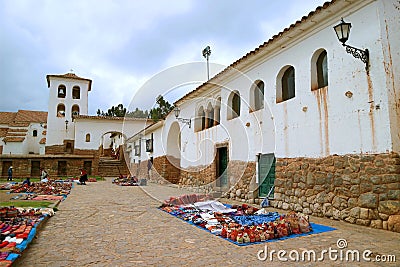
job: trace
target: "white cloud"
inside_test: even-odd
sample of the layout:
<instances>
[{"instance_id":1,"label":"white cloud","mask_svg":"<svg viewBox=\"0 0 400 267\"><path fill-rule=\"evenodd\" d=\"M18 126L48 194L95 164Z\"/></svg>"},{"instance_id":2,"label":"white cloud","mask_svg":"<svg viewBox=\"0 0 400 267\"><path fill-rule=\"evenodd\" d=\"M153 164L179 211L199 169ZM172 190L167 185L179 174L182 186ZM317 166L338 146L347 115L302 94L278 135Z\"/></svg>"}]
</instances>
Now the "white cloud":
<instances>
[{"instance_id":1,"label":"white cloud","mask_svg":"<svg viewBox=\"0 0 400 267\"><path fill-rule=\"evenodd\" d=\"M94 114L98 108L105 110L118 103L129 104L134 91L140 88L147 80L163 70L181 64L193 62L206 62L200 53L205 46L210 45L212 50L210 62L227 66L239 58L323 3L323 1L303 0L266 1L262 0L253 0L244 2L239 0L221 1L205 0L201 1L157 0L148 1L108 0L75 0L65 1L43 0L34 1L26 0L0 0L0 34L2 41L0 48L0 89L2 96L0 103L2 110L14 111L18 109L47 110L48 91L45 76L49 74L63 74L72 69L79 76L94 80L92 90L89 96L89 113ZM203 66L200 71L205 80L206 72Z\"/></svg>"}]
</instances>

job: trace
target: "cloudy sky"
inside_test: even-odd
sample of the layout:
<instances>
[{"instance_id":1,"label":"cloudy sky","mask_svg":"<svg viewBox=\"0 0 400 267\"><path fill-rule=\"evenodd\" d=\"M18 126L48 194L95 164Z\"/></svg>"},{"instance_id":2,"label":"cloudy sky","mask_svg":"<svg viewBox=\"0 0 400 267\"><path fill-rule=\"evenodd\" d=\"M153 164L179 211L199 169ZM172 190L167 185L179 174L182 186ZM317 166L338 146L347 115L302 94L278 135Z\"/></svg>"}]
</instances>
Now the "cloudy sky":
<instances>
[{"instance_id":1,"label":"cloudy sky","mask_svg":"<svg viewBox=\"0 0 400 267\"><path fill-rule=\"evenodd\" d=\"M92 90L89 94L89 114L94 115L98 108L105 110L120 103L129 106L136 91L158 73L178 65L205 61L202 55L202 49L209 45L212 51L210 62L216 65L225 66L230 64L325 2L321 0L219 0L68 0L0 0L0 111L16 111L20 109L39 110L46 111L48 107L48 90L46 80L46 74L63 74L73 71L76 75L93 80ZM213 68L211 74L216 74L218 68Z\"/></svg>"}]
</instances>

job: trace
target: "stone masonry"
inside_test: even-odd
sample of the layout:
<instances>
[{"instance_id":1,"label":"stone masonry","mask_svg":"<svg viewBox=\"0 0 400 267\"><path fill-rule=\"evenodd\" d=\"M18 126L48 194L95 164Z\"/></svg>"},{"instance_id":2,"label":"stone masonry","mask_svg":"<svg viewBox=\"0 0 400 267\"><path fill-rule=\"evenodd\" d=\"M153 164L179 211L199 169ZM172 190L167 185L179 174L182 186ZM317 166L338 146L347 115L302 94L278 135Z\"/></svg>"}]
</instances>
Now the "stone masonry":
<instances>
[{"instance_id":1,"label":"stone masonry","mask_svg":"<svg viewBox=\"0 0 400 267\"><path fill-rule=\"evenodd\" d=\"M343 220L350 223L388 230L400 232L400 155L395 153L367 155L351 155L341 156L335 155L324 158L315 159L311 158L287 158L277 159L275 187L275 199L270 202L272 206L286 210L293 210L321 217L326 217L337 220Z\"/></svg>"}]
</instances>

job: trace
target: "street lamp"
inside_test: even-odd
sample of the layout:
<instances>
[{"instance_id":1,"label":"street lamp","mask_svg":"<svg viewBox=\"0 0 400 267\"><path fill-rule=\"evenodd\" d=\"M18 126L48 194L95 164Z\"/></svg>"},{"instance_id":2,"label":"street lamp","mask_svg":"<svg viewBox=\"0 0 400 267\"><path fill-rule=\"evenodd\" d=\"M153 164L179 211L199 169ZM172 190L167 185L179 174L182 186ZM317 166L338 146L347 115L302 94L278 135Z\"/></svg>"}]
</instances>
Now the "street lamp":
<instances>
[{"instance_id":1,"label":"street lamp","mask_svg":"<svg viewBox=\"0 0 400 267\"><path fill-rule=\"evenodd\" d=\"M174 112L175 116L177 120L183 123L186 123L187 124L190 129L191 127L191 119L189 119L179 118L180 111L179 107L175 107Z\"/></svg>"},{"instance_id":2,"label":"street lamp","mask_svg":"<svg viewBox=\"0 0 400 267\"><path fill-rule=\"evenodd\" d=\"M358 58L367 65L366 66L365 68L367 72L369 68L369 53L368 49L363 50L361 49L356 48L349 45L345 44L349 37L351 27L351 23L348 23L344 22L343 18L342 18L340 23L337 25L333 27L337 36L339 40L346 49L346 52L351 54L356 58Z\"/></svg>"},{"instance_id":3,"label":"street lamp","mask_svg":"<svg viewBox=\"0 0 400 267\"><path fill-rule=\"evenodd\" d=\"M202 53L204 58L206 58L207 62L207 75L209 81L209 56L211 55L211 51L210 46L207 46L207 47L203 49Z\"/></svg>"}]
</instances>

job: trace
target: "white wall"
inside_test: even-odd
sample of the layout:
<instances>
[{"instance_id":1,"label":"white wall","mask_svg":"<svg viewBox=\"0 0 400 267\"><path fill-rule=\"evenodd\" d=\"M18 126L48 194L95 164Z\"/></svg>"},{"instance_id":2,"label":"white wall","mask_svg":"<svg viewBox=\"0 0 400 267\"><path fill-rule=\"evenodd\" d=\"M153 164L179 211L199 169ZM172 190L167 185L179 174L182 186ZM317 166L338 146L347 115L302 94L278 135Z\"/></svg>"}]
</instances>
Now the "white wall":
<instances>
[{"instance_id":1,"label":"white wall","mask_svg":"<svg viewBox=\"0 0 400 267\"><path fill-rule=\"evenodd\" d=\"M87 115L88 109L88 99L89 81L77 80L58 77L50 77L49 98L47 125L47 135L46 144L47 146L56 145L62 145L64 139L72 140L74 137L74 123L72 120L72 106L76 104L79 106L80 115ZM62 84L66 86L66 98L58 98L58 86ZM57 117L57 106L61 103L65 105L65 117ZM72 90L74 86L80 86L80 99L72 99ZM65 120L68 120L68 127L66 128Z\"/></svg>"},{"instance_id":2,"label":"white wall","mask_svg":"<svg viewBox=\"0 0 400 267\"><path fill-rule=\"evenodd\" d=\"M102 136L106 133L115 132L119 132L123 134L126 138L131 136L136 133L145 128L146 124L146 121L141 119L136 120L132 119L121 120L115 119L97 119L95 118L91 119L81 118L75 120L75 148L80 149L98 149L102 142ZM90 134L90 142L86 142L86 134ZM103 138L109 139L109 135L108 135Z\"/></svg>"},{"instance_id":3,"label":"white wall","mask_svg":"<svg viewBox=\"0 0 400 267\"><path fill-rule=\"evenodd\" d=\"M261 56L248 66L242 75L238 75L224 84L225 89L219 90L213 89L201 94L194 100L188 100L180 105L182 118L194 118L199 104L206 108L209 97L221 96L221 124L196 133L191 129L181 124L182 138L181 167L202 165L211 163L215 153L215 144L229 141L229 160L238 160L255 161L257 153L275 153L277 157L322 157L333 154L382 153L393 150L389 115L393 121L394 114L389 114L390 105L387 92L387 79L385 72L381 27L378 9L382 3L372 2L359 10L359 6L328 15L323 23L299 40L293 36L286 48ZM368 48L370 53L370 67L368 75L364 63L346 52L334 33L333 26L339 22L341 17L353 24L348 44L361 48ZM328 62L329 84L327 88L311 91L311 64L314 53L321 48L327 50ZM289 65L295 68L296 97L277 104L276 99L277 76L281 69ZM251 85L257 79L265 82L265 109L250 113L248 105ZM234 90L240 91L241 99L241 117L227 121L227 106L229 94ZM167 117L163 131L165 136L175 119L173 113ZM391 38L391 45L397 48L400 38ZM347 90L354 94L350 99L346 95ZM399 11L391 17L399 18ZM395 70L399 65L392 62ZM169 142L164 138L164 147ZM396 58L400 57L397 51Z\"/></svg>"}]
</instances>

